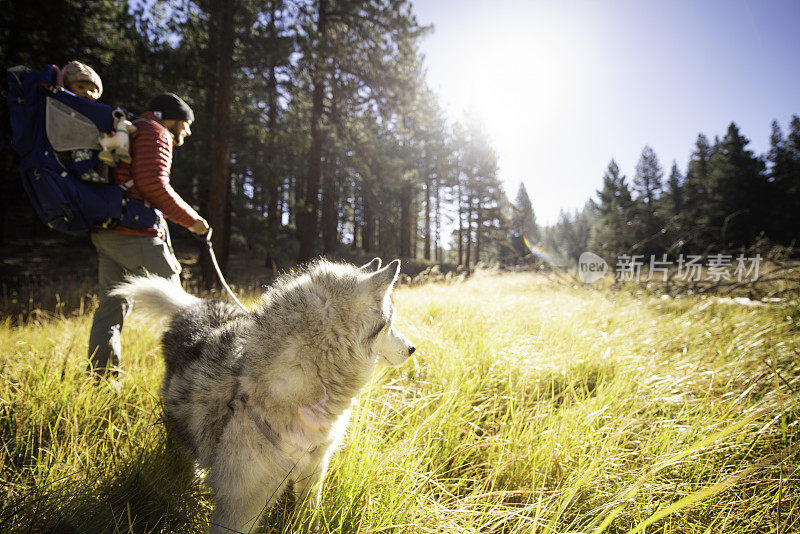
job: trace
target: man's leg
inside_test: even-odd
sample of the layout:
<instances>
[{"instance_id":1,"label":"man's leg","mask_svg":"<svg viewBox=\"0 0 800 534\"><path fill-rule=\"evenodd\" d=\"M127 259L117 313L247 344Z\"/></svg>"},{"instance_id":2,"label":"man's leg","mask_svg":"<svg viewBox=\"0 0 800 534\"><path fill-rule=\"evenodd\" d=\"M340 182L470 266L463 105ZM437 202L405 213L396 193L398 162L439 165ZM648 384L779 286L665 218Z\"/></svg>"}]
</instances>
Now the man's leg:
<instances>
[{"instance_id":1,"label":"man's leg","mask_svg":"<svg viewBox=\"0 0 800 534\"><path fill-rule=\"evenodd\" d=\"M118 366L121 352L120 335L124 320L130 309L129 303L124 299L109 296L108 293L114 286L123 281L125 275L133 273L139 274L148 273L164 277L178 284L180 283L179 273L181 268L170 247L163 241L157 238L130 236L101 231L92 233L92 241L98 252L99 283L100 287L100 301L94 316L89 343L89 355L95 372L102 375L109 366Z\"/></svg>"},{"instance_id":2,"label":"man's leg","mask_svg":"<svg viewBox=\"0 0 800 534\"><path fill-rule=\"evenodd\" d=\"M137 274L142 274L147 273L169 279L174 283L180 284L180 277L181 267L171 247L167 242L155 237L146 237L140 238L142 241L142 254L139 266L136 268Z\"/></svg>"},{"instance_id":3,"label":"man's leg","mask_svg":"<svg viewBox=\"0 0 800 534\"><path fill-rule=\"evenodd\" d=\"M120 334L124 319L128 312L129 305L124 299L117 297L111 297L108 293L113 286L123 281L126 270L108 255L102 238L95 238L99 233L92 233L92 239L98 253L99 304L94 314L90 332L88 352L90 362L90 369L99 375L105 375L108 369L119 365L121 351Z\"/></svg>"}]
</instances>

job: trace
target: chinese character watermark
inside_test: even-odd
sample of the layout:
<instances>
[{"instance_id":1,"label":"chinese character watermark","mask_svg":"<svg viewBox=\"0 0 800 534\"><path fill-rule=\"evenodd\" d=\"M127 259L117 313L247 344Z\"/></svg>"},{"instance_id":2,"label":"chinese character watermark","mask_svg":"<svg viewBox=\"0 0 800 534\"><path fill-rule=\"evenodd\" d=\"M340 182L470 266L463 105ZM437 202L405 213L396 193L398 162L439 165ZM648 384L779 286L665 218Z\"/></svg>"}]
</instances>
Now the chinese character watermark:
<instances>
[{"instance_id":1,"label":"chinese character watermark","mask_svg":"<svg viewBox=\"0 0 800 534\"><path fill-rule=\"evenodd\" d=\"M674 275L678 280L687 281L706 281L714 283L736 280L737 282L757 280L761 263L763 259L758 253L753 257L745 257L743 253L736 257L736 262L734 266L732 255L720 254L710 255L703 264L703 257L699 255L681 255L675 260L668 260L666 254L662 254L660 258L654 255L650 256L649 262L645 262L642 255L620 255L617 260L616 271L616 281L649 281L660 274L662 282L667 280L669 269L673 266L677 268Z\"/></svg>"},{"instance_id":2,"label":"chinese character watermark","mask_svg":"<svg viewBox=\"0 0 800 534\"><path fill-rule=\"evenodd\" d=\"M715 283L757 281L763 259L758 253L753 257L745 257L744 253L736 256L721 253L710 255L705 259L700 255L681 255L670 260L666 253L659 256L652 255L647 258L643 255L618 255L615 267L615 280L620 281L645 281L658 280L666 282L672 273L673 277L685 282L700 281ZM584 252L580 257L578 265L578 278L585 283L592 283L603 278L609 270L608 264L600 257L590 252Z\"/></svg>"}]
</instances>

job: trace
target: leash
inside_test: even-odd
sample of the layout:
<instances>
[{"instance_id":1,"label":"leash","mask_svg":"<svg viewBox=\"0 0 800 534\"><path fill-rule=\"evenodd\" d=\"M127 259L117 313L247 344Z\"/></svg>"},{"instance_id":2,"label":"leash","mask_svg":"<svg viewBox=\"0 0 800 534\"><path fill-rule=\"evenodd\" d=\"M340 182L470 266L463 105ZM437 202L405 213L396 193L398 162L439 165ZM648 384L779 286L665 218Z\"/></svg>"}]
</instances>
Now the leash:
<instances>
[{"instance_id":1,"label":"leash","mask_svg":"<svg viewBox=\"0 0 800 534\"><path fill-rule=\"evenodd\" d=\"M210 257L215 270L222 285L229 295L242 310L249 313L249 311L238 299L234 294L226 282L216 259L211 240L212 234L212 228L209 227L209 229L204 238L201 236L197 236L197 238L204 241L207 246Z\"/></svg>"}]
</instances>

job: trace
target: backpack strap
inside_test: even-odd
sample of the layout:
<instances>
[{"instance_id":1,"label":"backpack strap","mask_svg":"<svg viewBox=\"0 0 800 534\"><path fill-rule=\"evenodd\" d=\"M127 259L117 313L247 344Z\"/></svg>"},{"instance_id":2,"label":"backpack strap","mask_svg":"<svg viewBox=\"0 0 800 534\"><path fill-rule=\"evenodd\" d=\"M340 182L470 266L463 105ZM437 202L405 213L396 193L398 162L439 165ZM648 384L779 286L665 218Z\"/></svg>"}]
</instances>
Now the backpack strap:
<instances>
[{"instance_id":1,"label":"backpack strap","mask_svg":"<svg viewBox=\"0 0 800 534\"><path fill-rule=\"evenodd\" d=\"M135 180L131 179L123 184L118 185L123 191L123 204L130 201L134 201L142 203L146 208L153 208L149 201L145 200L134 199L129 197L124 196L127 191L134 185L134 181Z\"/></svg>"},{"instance_id":2,"label":"backpack strap","mask_svg":"<svg viewBox=\"0 0 800 534\"><path fill-rule=\"evenodd\" d=\"M122 206L123 204L123 217L119 225L131 228L153 228L158 227L162 213L153 207L148 201L132 198L126 196L127 191L135 184L132 178L126 182L117 186L123 190ZM129 119L134 125L138 122L150 120L149 119L129 114ZM133 136L131 136L131 143L133 143Z\"/></svg>"}]
</instances>

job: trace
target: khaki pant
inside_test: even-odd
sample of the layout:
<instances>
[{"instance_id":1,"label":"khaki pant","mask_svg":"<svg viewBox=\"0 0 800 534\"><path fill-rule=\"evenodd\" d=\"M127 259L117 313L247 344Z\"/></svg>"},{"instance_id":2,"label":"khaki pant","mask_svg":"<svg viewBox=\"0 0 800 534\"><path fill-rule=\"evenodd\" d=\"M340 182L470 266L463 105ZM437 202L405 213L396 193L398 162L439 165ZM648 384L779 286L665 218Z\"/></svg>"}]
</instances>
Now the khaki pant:
<instances>
[{"instance_id":1,"label":"khaki pant","mask_svg":"<svg viewBox=\"0 0 800 534\"><path fill-rule=\"evenodd\" d=\"M181 269L167 237L167 242L155 237L130 236L99 230L92 232L91 239L98 253L99 304L94 314L89 340L88 356L91 361L90 368L99 374L105 374L107 368L119 366L121 351L120 336L124 320L130 310L130 302L118 297L112 297L107 294L114 286L123 281L126 275L148 273L170 279L176 284L180 284L179 274Z\"/></svg>"}]
</instances>

